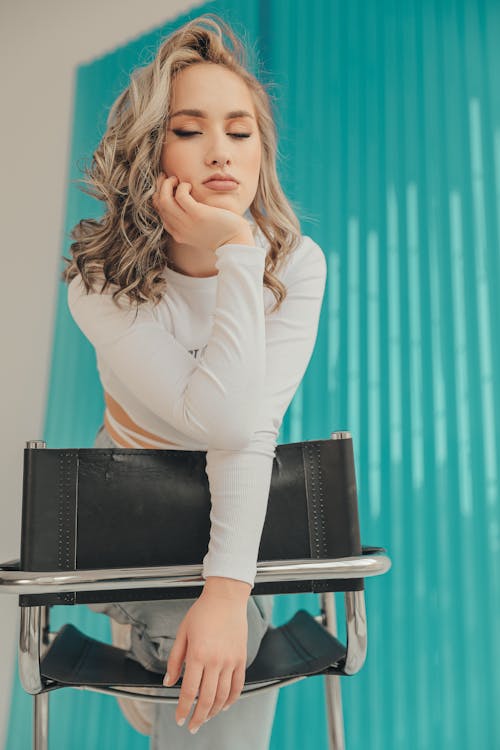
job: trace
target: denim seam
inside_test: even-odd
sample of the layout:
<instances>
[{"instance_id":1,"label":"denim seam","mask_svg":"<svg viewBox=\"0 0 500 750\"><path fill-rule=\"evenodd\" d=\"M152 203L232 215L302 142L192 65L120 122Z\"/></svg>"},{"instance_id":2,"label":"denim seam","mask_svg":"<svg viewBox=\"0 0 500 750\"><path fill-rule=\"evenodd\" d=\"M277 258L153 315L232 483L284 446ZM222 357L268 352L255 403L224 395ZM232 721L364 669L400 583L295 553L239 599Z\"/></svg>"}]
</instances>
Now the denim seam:
<instances>
[{"instance_id":1,"label":"denim seam","mask_svg":"<svg viewBox=\"0 0 500 750\"><path fill-rule=\"evenodd\" d=\"M116 602L115 603L115 604L120 611L124 614L129 621L131 621L130 624L134 624L139 626L143 631L146 627L146 623L142 622L143 621L138 620L131 615L122 607L120 603Z\"/></svg>"}]
</instances>

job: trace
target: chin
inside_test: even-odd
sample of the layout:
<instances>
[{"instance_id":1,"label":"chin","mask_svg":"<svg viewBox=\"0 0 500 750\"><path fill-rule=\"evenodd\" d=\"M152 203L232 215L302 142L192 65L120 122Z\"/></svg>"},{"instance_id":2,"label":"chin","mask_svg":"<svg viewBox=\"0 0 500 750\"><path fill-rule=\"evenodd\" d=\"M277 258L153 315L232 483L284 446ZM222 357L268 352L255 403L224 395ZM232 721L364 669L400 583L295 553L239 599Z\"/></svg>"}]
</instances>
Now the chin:
<instances>
[{"instance_id":1,"label":"chin","mask_svg":"<svg viewBox=\"0 0 500 750\"><path fill-rule=\"evenodd\" d=\"M227 202L232 204L233 206L239 203L239 199L235 196L231 195L230 192L222 192L212 191L212 194L208 197L217 199L225 199ZM203 197L205 202L207 197Z\"/></svg>"}]
</instances>

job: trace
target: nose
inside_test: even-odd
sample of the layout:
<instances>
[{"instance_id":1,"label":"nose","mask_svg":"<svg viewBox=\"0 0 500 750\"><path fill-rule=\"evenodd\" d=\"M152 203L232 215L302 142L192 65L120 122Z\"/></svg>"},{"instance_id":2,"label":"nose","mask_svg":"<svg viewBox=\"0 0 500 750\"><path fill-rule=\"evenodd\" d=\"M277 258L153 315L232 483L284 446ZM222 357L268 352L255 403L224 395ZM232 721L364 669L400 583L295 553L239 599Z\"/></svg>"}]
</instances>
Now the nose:
<instances>
[{"instance_id":1,"label":"nose","mask_svg":"<svg viewBox=\"0 0 500 750\"><path fill-rule=\"evenodd\" d=\"M220 155L209 158L208 163L209 167L217 166L222 167L230 163L230 158L226 155Z\"/></svg>"},{"instance_id":2,"label":"nose","mask_svg":"<svg viewBox=\"0 0 500 750\"><path fill-rule=\"evenodd\" d=\"M230 162L230 151L228 147L227 141L225 141L225 134L214 135L214 139L207 153L207 162L209 166L218 165L221 167Z\"/></svg>"}]
</instances>

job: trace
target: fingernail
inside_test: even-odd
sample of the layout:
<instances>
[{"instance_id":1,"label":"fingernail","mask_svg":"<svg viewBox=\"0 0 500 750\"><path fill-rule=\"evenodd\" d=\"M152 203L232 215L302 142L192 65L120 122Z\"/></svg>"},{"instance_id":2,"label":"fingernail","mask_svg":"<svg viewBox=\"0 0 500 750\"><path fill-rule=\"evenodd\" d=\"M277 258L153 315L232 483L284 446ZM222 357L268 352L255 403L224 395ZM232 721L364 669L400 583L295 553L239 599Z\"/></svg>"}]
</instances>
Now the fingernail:
<instances>
[{"instance_id":1,"label":"fingernail","mask_svg":"<svg viewBox=\"0 0 500 750\"><path fill-rule=\"evenodd\" d=\"M178 726L182 727L183 726L185 722L185 718L180 718L182 719L178 719L177 722Z\"/></svg>"},{"instance_id":2,"label":"fingernail","mask_svg":"<svg viewBox=\"0 0 500 750\"><path fill-rule=\"evenodd\" d=\"M226 706L221 710L226 711L230 708L230 706Z\"/></svg>"},{"instance_id":3,"label":"fingernail","mask_svg":"<svg viewBox=\"0 0 500 750\"><path fill-rule=\"evenodd\" d=\"M169 681L169 676L167 672L163 680L163 684L166 686L167 685Z\"/></svg>"},{"instance_id":4,"label":"fingernail","mask_svg":"<svg viewBox=\"0 0 500 750\"><path fill-rule=\"evenodd\" d=\"M197 727L190 729L190 733L192 734L196 734L198 732L199 728L200 727Z\"/></svg>"}]
</instances>

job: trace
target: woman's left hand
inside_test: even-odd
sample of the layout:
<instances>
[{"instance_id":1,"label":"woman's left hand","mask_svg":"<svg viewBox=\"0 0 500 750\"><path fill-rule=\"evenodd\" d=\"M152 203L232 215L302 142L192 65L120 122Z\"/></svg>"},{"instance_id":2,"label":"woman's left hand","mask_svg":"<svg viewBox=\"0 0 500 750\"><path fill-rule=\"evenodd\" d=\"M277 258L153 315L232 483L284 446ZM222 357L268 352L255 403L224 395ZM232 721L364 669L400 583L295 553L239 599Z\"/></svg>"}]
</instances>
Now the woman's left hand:
<instances>
[{"instance_id":1,"label":"woman's left hand","mask_svg":"<svg viewBox=\"0 0 500 750\"><path fill-rule=\"evenodd\" d=\"M182 726L197 695L198 699L189 727L190 731L197 729L209 718L213 717L224 707L228 707L238 699L244 686L246 666L248 633L247 610L248 596L226 596L205 589L186 614L178 629L176 639L168 658L167 671L169 676L168 685L174 685L179 678L183 662L186 663L176 714L177 723Z\"/></svg>"}]
</instances>

